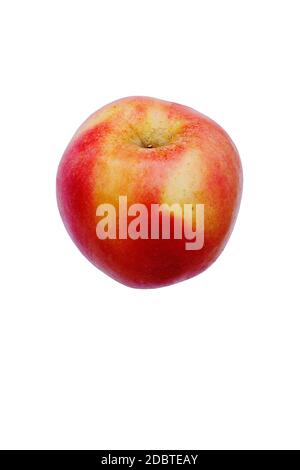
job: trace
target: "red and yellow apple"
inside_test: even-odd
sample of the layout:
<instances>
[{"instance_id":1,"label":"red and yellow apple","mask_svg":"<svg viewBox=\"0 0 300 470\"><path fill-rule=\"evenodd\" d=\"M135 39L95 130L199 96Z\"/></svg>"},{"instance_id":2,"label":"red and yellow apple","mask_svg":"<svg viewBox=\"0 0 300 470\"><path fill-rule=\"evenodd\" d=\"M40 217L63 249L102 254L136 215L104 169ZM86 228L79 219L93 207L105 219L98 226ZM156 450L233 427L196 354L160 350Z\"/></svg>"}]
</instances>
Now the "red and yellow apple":
<instances>
[{"instance_id":1,"label":"red and yellow apple","mask_svg":"<svg viewBox=\"0 0 300 470\"><path fill-rule=\"evenodd\" d=\"M69 234L82 253L97 267L116 280L131 287L148 288L164 286L187 279L200 273L213 263L222 251L232 231L239 207L242 189L242 172L240 160L236 147L223 129L209 118L186 106L148 97L128 97L107 105L90 116L75 133L62 158L57 172L57 200L60 213ZM108 204L116 207L116 220L117 232L121 222L118 207L121 196L127 196L127 205L141 204L148 208L151 217L150 207L158 204L162 207L183 207L187 204L195 207L201 204L204 208L204 242L200 249L186 250L187 237L176 238L173 233L169 238L145 236L135 237L98 237L97 228L100 218L97 209L99 205ZM174 210L170 215L173 224L178 217L184 218L186 213ZM133 216L128 215L128 224Z\"/></svg>"}]
</instances>

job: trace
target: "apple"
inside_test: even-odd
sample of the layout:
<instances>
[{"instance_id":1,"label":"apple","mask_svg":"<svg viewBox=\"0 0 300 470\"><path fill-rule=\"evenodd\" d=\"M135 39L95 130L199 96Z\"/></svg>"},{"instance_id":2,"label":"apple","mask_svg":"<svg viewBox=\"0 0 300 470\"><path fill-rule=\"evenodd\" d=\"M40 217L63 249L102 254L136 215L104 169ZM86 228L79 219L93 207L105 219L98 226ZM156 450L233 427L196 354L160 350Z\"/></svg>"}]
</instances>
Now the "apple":
<instances>
[{"instance_id":1,"label":"apple","mask_svg":"<svg viewBox=\"0 0 300 470\"><path fill-rule=\"evenodd\" d=\"M69 234L81 252L98 268L116 280L128 286L139 288L152 288L164 286L188 279L202 272L215 261L223 249L233 228L239 208L242 190L242 170L238 151L230 138L220 126L204 115L186 106L153 98L136 96L124 98L107 105L90 116L76 132L64 153L57 172L57 202L62 219Z\"/></svg>"}]
</instances>

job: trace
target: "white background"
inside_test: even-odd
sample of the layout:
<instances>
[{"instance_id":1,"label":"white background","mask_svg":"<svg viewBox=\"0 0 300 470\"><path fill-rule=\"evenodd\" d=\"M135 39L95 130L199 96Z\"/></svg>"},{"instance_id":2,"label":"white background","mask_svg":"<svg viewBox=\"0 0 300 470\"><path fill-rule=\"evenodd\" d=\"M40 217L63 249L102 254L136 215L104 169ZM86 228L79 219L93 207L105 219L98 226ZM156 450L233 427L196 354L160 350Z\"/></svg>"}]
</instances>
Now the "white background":
<instances>
[{"instance_id":1,"label":"white background","mask_svg":"<svg viewBox=\"0 0 300 470\"><path fill-rule=\"evenodd\" d=\"M1 161L1 275L0 352L0 448L113 449L181 449L300 448L300 319L299 290L300 87L299 50L299 1L161 1L25 1L1 1L0 13L1 81L0 95ZM110 101L129 95L148 95L189 105L215 119L233 137L241 155L244 171L244 193L238 221L227 247L215 264L202 275L175 286L154 290L134 290L118 284L94 268L77 250L65 231L56 207L55 180L59 159L76 129L89 114Z\"/></svg>"}]
</instances>

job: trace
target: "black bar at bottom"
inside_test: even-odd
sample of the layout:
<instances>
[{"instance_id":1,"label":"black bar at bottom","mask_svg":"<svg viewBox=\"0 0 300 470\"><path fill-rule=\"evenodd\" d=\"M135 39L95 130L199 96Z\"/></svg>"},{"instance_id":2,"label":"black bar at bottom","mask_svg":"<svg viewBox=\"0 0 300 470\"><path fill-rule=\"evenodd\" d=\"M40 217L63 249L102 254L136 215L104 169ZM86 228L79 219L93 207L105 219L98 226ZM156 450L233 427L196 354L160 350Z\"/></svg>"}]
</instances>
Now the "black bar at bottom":
<instances>
[{"instance_id":1,"label":"black bar at bottom","mask_svg":"<svg viewBox=\"0 0 300 470\"><path fill-rule=\"evenodd\" d=\"M294 453L292 462L297 458L296 451L279 451L249 450L230 451L222 450L127 450L57 450L2 450L0 453L0 467L5 468L2 464L17 465L22 466L27 465L31 468L35 467L42 468L46 465L50 465L54 468L77 466L81 466L85 469L104 469L109 466L137 469L144 467L149 469L160 465L177 466L192 468L199 467L209 468L213 465L220 464L220 465L237 464L241 465L250 464L256 465L262 463L264 457L268 457L268 467L275 456L277 465L281 463L285 468L288 462L288 454Z\"/></svg>"}]
</instances>

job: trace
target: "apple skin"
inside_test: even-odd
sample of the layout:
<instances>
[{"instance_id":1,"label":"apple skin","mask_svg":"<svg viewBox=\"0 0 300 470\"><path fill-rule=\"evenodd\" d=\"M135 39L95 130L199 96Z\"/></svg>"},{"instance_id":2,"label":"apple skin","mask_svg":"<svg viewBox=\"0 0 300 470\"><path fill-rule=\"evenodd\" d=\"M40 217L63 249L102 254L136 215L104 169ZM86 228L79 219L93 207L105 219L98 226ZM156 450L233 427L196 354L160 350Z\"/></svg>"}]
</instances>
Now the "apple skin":
<instances>
[{"instance_id":1,"label":"apple skin","mask_svg":"<svg viewBox=\"0 0 300 470\"><path fill-rule=\"evenodd\" d=\"M202 272L214 262L223 249L233 228L239 208L242 190L242 170L238 151L230 138L220 126L204 115L186 106L153 98L136 96L121 99L105 106L89 117L76 132L62 157L57 174L57 202L62 219L69 234L81 252L98 268L116 280L128 286L138 288L152 288L164 286L188 279ZM142 203L149 207L154 203L204 204L205 214L204 246L199 250L185 250L186 239L150 239L100 240L95 232L98 219L95 212L100 203L110 203L118 207L118 198L122 195L128 196L128 204Z\"/></svg>"}]
</instances>

